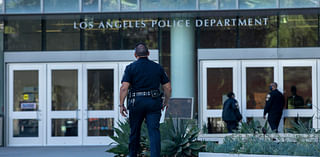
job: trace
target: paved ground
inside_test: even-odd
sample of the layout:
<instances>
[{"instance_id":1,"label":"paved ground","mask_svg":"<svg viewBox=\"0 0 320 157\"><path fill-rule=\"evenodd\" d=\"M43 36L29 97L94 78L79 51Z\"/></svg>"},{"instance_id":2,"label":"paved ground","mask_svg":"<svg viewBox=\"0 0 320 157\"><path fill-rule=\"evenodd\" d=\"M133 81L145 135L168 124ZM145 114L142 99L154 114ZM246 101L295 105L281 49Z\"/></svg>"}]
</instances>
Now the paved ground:
<instances>
[{"instance_id":1,"label":"paved ground","mask_svg":"<svg viewBox=\"0 0 320 157\"><path fill-rule=\"evenodd\" d=\"M0 147L0 157L113 157L114 155L110 153L104 152L110 147L104 146L73 146L57 147L53 147L47 146L49 147Z\"/></svg>"}]
</instances>

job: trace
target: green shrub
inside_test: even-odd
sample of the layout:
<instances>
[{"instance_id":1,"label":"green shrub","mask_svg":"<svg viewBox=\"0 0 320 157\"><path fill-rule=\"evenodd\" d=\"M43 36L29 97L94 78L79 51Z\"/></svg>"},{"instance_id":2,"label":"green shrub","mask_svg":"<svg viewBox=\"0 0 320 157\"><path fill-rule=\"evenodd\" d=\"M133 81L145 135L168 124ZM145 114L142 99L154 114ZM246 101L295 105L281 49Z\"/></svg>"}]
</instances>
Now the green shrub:
<instances>
[{"instance_id":1,"label":"green shrub","mask_svg":"<svg viewBox=\"0 0 320 157\"><path fill-rule=\"evenodd\" d=\"M252 154L275 155L285 155L308 156L320 156L320 142L309 142L305 141L295 142L290 142L286 141L282 142L278 142L273 138L267 138L255 136L245 137L246 138L238 137L233 137L229 136L224 139L224 144L219 144L212 142L208 142L206 151L210 152L219 153L231 153Z\"/></svg>"},{"instance_id":2,"label":"green shrub","mask_svg":"<svg viewBox=\"0 0 320 157\"><path fill-rule=\"evenodd\" d=\"M191 120L177 120L174 125L174 120L170 118L171 119L166 119L164 123L160 124L161 144L161 156L168 157L188 157L197 156L200 151L205 151L206 143L197 140L200 130L195 123ZM125 122L118 122L119 127L115 129L116 135L111 137L115 142L111 144L115 144L117 145L107 151L115 154L119 157L122 156L126 156L129 154L128 149L130 130L129 122L127 121ZM150 156L149 147L149 142L148 131L145 123L142 124L141 132L140 147L139 156Z\"/></svg>"}]
</instances>

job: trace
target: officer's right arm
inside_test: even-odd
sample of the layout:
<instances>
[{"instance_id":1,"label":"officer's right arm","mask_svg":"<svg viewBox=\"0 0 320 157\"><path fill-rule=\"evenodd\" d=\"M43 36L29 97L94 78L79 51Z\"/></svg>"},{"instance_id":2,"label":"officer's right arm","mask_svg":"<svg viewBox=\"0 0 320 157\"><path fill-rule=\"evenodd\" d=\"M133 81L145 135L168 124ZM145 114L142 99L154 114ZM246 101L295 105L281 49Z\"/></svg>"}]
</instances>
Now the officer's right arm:
<instances>
[{"instance_id":1,"label":"officer's right arm","mask_svg":"<svg viewBox=\"0 0 320 157\"><path fill-rule=\"evenodd\" d=\"M128 90L130 86L130 83L128 82L122 82L122 84L120 88L120 112L123 117L126 117L127 115L127 110L125 106L124 107L124 102L126 97L128 93Z\"/></svg>"},{"instance_id":2,"label":"officer's right arm","mask_svg":"<svg viewBox=\"0 0 320 157\"><path fill-rule=\"evenodd\" d=\"M169 106L168 101L170 99L171 95L171 83L169 82L167 83L166 83L162 85L164 92L165 97L164 102L164 107L165 105L168 109L168 104Z\"/></svg>"},{"instance_id":3,"label":"officer's right arm","mask_svg":"<svg viewBox=\"0 0 320 157\"><path fill-rule=\"evenodd\" d=\"M272 99L272 98L271 94L268 94L266 100L266 104L264 108L264 114L263 112L264 118L266 114L269 113L270 109L272 104L271 105Z\"/></svg>"}]
</instances>

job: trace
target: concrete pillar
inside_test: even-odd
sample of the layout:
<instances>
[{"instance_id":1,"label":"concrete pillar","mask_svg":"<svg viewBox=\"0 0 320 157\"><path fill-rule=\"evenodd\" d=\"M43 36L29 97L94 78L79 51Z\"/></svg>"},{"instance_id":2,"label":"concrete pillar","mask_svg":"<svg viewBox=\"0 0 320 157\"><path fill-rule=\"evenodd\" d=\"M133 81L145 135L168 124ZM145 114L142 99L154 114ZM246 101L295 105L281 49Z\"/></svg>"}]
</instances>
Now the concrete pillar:
<instances>
[{"instance_id":1,"label":"concrete pillar","mask_svg":"<svg viewBox=\"0 0 320 157\"><path fill-rule=\"evenodd\" d=\"M4 72L4 56L3 47L4 43L3 38L3 28L0 28L0 146L3 146L4 136L4 117L4 79L5 81ZM0 23L2 23L1 21Z\"/></svg>"},{"instance_id":2,"label":"concrete pillar","mask_svg":"<svg viewBox=\"0 0 320 157\"><path fill-rule=\"evenodd\" d=\"M195 69L195 40L195 33L194 20L189 19L173 19L177 21L181 20L185 21L190 20L190 25L183 24L178 26L172 27L170 31L171 45L171 75L172 93L172 97L195 97L195 80L196 76Z\"/></svg>"}]
</instances>

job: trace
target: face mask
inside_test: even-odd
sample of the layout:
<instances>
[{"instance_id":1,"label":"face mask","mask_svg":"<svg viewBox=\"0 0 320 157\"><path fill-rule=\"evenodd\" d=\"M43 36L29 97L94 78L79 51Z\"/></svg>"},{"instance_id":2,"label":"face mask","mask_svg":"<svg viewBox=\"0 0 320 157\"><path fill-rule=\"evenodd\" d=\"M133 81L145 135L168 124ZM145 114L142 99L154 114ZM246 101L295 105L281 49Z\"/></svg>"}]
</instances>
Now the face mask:
<instances>
[{"instance_id":1,"label":"face mask","mask_svg":"<svg viewBox=\"0 0 320 157\"><path fill-rule=\"evenodd\" d=\"M269 88L272 92L272 86L269 86Z\"/></svg>"}]
</instances>

